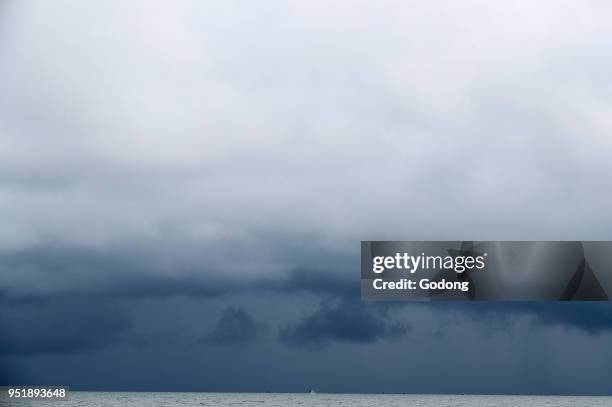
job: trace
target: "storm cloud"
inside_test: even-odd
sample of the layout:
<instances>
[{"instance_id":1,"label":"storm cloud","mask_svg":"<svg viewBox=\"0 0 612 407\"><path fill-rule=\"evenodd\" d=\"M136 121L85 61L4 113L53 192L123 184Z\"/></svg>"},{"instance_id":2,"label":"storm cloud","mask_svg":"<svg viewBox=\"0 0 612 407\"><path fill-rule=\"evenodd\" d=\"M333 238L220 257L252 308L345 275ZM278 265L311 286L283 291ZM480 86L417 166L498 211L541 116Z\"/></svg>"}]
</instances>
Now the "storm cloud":
<instances>
[{"instance_id":1,"label":"storm cloud","mask_svg":"<svg viewBox=\"0 0 612 407\"><path fill-rule=\"evenodd\" d=\"M231 306L225 309L213 331L208 334L203 340L214 345L223 345L227 346L238 345L246 345L258 339L265 331L265 325L254 320L244 309L235 306Z\"/></svg>"},{"instance_id":2,"label":"storm cloud","mask_svg":"<svg viewBox=\"0 0 612 407\"><path fill-rule=\"evenodd\" d=\"M0 323L2 330L0 337L0 354L17 354L24 355L57 353L61 354L93 351L110 345L121 340L123 335L130 329L132 324L127 310L123 309L115 303L91 300L66 298L61 300L24 303L17 305L9 305L0 301Z\"/></svg>"},{"instance_id":3,"label":"storm cloud","mask_svg":"<svg viewBox=\"0 0 612 407\"><path fill-rule=\"evenodd\" d=\"M312 386L325 391L512 392L610 393L612 314L609 304L465 304L363 303L359 298L359 241L383 239L612 239L612 223L604 216L612 205L609 175L612 171L610 52L612 7L599 1L467 2L296 2L251 5L243 2L73 1L49 2L3 1L0 6L0 383L66 383L78 389L301 391Z\"/></svg>"},{"instance_id":4,"label":"storm cloud","mask_svg":"<svg viewBox=\"0 0 612 407\"><path fill-rule=\"evenodd\" d=\"M572 329L577 329L589 334L599 334L612 332L612 304L608 302L587 302L569 303L565 302L557 303L533 302L517 303L492 302L483 304L453 304L452 311L450 306L439 305L440 308L446 311L462 313L473 319L487 323L494 323L500 319L508 321L508 318L519 316L526 317L534 324L540 326L559 326Z\"/></svg>"},{"instance_id":5,"label":"storm cloud","mask_svg":"<svg viewBox=\"0 0 612 407\"><path fill-rule=\"evenodd\" d=\"M382 312L380 307L373 305L369 306L357 301L350 302L344 301L334 304L323 302L318 310L310 315L306 316L295 324L282 328L280 332L280 338L284 343L294 346L301 346L309 348L320 348L328 345L330 341L364 343L373 342L380 339L385 340L399 339L409 331L409 326L400 322L389 320L389 316Z\"/></svg>"}]
</instances>

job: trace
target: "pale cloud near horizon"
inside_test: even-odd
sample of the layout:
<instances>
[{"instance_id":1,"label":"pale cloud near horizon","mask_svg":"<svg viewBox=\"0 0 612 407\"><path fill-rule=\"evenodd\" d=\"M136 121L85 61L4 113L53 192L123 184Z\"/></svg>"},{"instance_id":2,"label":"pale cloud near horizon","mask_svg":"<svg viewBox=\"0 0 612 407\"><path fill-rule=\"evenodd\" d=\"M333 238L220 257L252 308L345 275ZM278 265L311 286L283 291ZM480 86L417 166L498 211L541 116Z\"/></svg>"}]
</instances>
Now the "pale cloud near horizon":
<instances>
[{"instance_id":1,"label":"pale cloud near horizon","mask_svg":"<svg viewBox=\"0 0 612 407\"><path fill-rule=\"evenodd\" d=\"M260 262L273 269L278 262L264 237L313 241L319 246L355 251L361 239L610 239L610 224L601 217L612 204L609 184L612 122L611 81L612 9L601 2L430 2L271 2L256 5L246 2L34 2L7 2L0 34L0 211L3 215L0 251L9 252L47 244L104 248L125 245L215 247L222 245L249 248L250 264Z\"/></svg>"}]
</instances>

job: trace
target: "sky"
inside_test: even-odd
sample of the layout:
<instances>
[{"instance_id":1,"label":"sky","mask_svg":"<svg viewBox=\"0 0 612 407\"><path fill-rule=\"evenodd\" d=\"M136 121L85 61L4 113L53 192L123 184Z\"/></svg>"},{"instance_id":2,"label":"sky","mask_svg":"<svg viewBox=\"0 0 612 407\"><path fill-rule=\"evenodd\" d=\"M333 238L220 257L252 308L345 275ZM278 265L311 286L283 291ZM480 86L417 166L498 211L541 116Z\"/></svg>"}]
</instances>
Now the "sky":
<instances>
[{"instance_id":1,"label":"sky","mask_svg":"<svg viewBox=\"0 0 612 407\"><path fill-rule=\"evenodd\" d=\"M422 2L411 1L207 2L2 1L0 13L0 384L67 384L76 389L111 390L288 391L464 393L612 394L612 308L609 303L366 303L359 299L359 249L361 240L611 240L612 106L612 47L611 6L602 1Z\"/></svg>"}]
</instances>

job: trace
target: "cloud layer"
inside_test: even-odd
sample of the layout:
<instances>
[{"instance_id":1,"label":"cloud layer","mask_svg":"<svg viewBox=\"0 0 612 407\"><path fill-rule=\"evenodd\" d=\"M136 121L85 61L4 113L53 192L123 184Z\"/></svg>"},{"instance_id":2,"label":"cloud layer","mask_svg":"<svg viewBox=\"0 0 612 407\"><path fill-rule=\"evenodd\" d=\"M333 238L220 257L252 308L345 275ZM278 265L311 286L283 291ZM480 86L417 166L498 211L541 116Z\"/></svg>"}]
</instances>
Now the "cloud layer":
<instances>
[{"instance_id":1,"label":"cloud layer","mask_svg":"<svg viewBox=\"0 0 612 407\"><path fill-rule=\"evenodd\" d=\"M510 392L609 393L611 316L609 304L363 304L358 297L358 252L360 239L612 239L610 221L603 216L612 205L609 185L612 122L611 81L612 8L600 1L468 2L272 2L255 6L242 1L213 2L79 1L44 2L4 1L0 6L0 324L0 383L64 383L91 389L303 391L306 386L329 391Z\"/></svg>"},{"instance_id":2,"label":"cloud layer","mask_svg":"<svg viewBox=\"0 0 612 407\"><path fill-rule=\"evenodd\" d=\"M256 9L236 1L219 5L192 3L96 2L86 8L77 2L47 4L12 2L6 6L0 50L1 209L5 216L0 237L0 250L22 249L49 241L98 247L143 242L156 245L213 247L228 241L242 248L257 247L246 254L271 268L284 266L275 253L262 253L261 235L286 235L344 248L363 238L463 238L465 233L486 238L610 238L609 227L596 215L612 203L606 176L610 171L610 84L605 79L611 67L608 50L610 7L600 2L520 2L510 5L394 2L342 4L332 8L319 3L270 4Z\"/></svg>"}]
</instances>

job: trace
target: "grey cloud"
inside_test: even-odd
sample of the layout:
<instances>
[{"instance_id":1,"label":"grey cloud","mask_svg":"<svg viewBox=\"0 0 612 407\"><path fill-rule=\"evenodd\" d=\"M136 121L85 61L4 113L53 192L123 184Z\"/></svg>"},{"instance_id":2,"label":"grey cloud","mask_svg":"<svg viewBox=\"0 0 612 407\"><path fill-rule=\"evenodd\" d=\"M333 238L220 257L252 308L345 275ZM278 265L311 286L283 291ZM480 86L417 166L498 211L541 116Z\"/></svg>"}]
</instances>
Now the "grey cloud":
<instances>
[{"instance_id":1,"label":"grey cloud","mask_svg":"<svg viewBox=\"0 0 612 407\"><path fill-rule=\"evenodd\" d=\"M612 303L605 301L600 302L541 302L525 303L517 302L499 303L493 302L480 304L476 303L465 305L453 304L452 311L450 306L437 305L441 308L453 312L460 312L472 319L487 323L492 323L497 320L517 316L529 317L535 326L558 326L577 329L590 334L612 333Z\"/></svg>"},{"instance_id":2,"label":"grey cloud","mask_svg":"<svg viewBox=\"0 0 612 407\"><path fill-rule=\"evenodd\" d=\"M106 355L87 355L109 369L97 377L87 364L66 366L70 381L85 387L107 382L109 388L158 382L164 373L181 390L188 379L195 388L202 385L199 372L184 376L186 364L210 361L209 342L175 360L178 347L166 333L175 319L165 318L159 332L152 327L169 302L186 301L181 316L196 324L203 301L232 303L232 295L248 294L259 298L267 326L282 326L278 340L285 345L252 364L249 376L271 365L272 376L293 390L302 385L282 376L300 347L324 349L301 359L321 365L308 377L340 386L353 379L361 386L372 384L368 365L361 381L350 372L341 380L322 370L348 362L332 352L332 343L356 343L386 353L391 339L404 339L410 326L394 321L395 312L436 318L455 313L483 326L517 317L533 321L517 347L531 348L536 341L531 333L569 326L593 352L591 358L608 357L609 304L422 304L366 305L358 300L358 248L361 239L611 239L611 224L600 215L612 205L609 124L611 8L601 2L561 3L555 1L503 3L372 2L268 4L255 7L229 2L83 2L60 0L56 2L0 2L0 322L12 331L0 333L0 379L11 381L20 370L36 384L57 378L64 356L134 344L143 354L130 349L121 355L134 362L119 380L114 360ZM475 388L502 365L510 378L497 383L499 391L523 388L519 378L541 385L551 374L539 365L536 374L496 359L499 350L494 346L483 354L498 362L468 377ZM220 338L250 338L258 325L246 308L221 317L211 334ZM402 390L406 371L374 359L371 365L389 373L374 390L386 389L384 382L395 378ZM142 372L161 355L146 349L151 341L163 347L167 360L154 379ZM554 353L543 339L539 345L563 366L573 343ZM610 378L607 366L589 374L594 363L584 368L584 381ZM226 389L236 380L225 356L216 365L227 372ZM275 311L282 306L303 317L277 321ZM420 348L432 360L455 342L441 342L435 350ZM128 308L155 305L132 321ZM420 376L425 387L438 372L426 367ZM568 376L553 388L579 389ZM589 388L609 392L609 379ZM468 331L476 347L486 343ZM132 333L131 323L150 325ZM59 354L53 366L47 355ZM268 378L258 377L262 389ZM194 341L202 332L190 332ZM451 361L461 357L449 351Z\"/></svg>"},{"instance_id":3,"label":"grey cloud","mask_svg":"<svg viewBox=\"0 0 612 407\"><path fill-rule=\"evenodd\" d=\"M0 337L0 353L30 355L35 354L62 353L66 354L78 352L98 350L122 339L132 326L128 312L120 306L111 302L92 299L88 300L67 298L60 300L23 304L17 306L0 303L0 323L2 330Z\"/></svg>"},{"instance_id":4,"label":"grey cloud","mask_svg":"<svg viewBox=\"0 0 612 407\"><path fill-rule=\"evenodd\" d=\"M333 341L360 343L370 343L380 340L392 340L402 338L411 328L405 323L394 321L382 312L380 308L373 305L369 305L356 301L342 301L330 303L324 301L318 310L295 323L282 328L279 334L279 339L287 345L317 349L321 349Z\"/></svg>"},{"instance_id":5,"label":"grey cloud","mask_svg":"<svg viewBox=\"0 0 612 407\"><path fill-rule=\"evenodd\" d=\"M298 293L308 293L320 297L328 297L350 299L357 299L360 295L360 284L359 275L352 273L344 273L329 269L325 270L301 268L289 270L284 276L269 280L264 278L261 284L262 288L285 294Z\"/></svg>"},{"instance_id":6,"label":"grey cloud","mask_svg":"<svg viewBox=\"0 0 612 407\"><path fill-rule=\"evenodd\" d=\"M592 302L487 302L451 302L409 303L405 304L406 309L422 308L430 311L437 315L449 317L444 320L444 324L460 324L463 318L476 322L487 332L512 332L516 318L523 318L529 322L532 330L545 329L552 327L559 327L567 329L574 329L590 335L606 334L612 332L612 304L606 301Z\"/></svg>"},{"instance_id":7,"label":"grey cloud","mask_svg":"<svg viewBox=\"0 0 612 407\"><path fill-rule=\"evenodd\" d=\"M179 242L214 246L219 240L256 244L259 229L296 239L309 236L325 246L346 247L365 238L465 238L465 233L482 238L535 238L610 238L609 227L595 215L612 200L603 175L610 172L606 93L609 85L600 80L611 66L604 50L612 34L606 20L610 8L592 2L573 7L544 3L541 8L471 5L459 9L450 5L384 5L373 10L370 4L334 10L320 6L244 8L194 3L161 3L149 8L137 3L101 2L85 8L77 2L52 8L41 3L12 2L3 18L0 73L0 167L5 223L0 231L0 249L9 250L28 248L50 238L65 244L104 247L115 242L158 239L171 235ZM283 266L264 250L253 250L250 258L263 266ZM439 18L454 14L452 44L446 42L448 25ZM580 29L572 23L576 15L591 22ZM361 24L377 14L386 24ZM568 196L581 196L579 217L574 203ZM342 31L325 21L343 21ZM121 15L134 16L129 24Z\"/></svg>"},{"instance_id":8,"label":"grey cloud","mask_svg":"<svg viewBox=\"0 0 612 407\"><path fill-rule=\"evenodd\" d=\"M0 295L6 301L25 302L64 297L109 298L136 298L167 297L181 295L208 298L243 289L246 284L235 281L232 275L220 277L211 271L201 270L207 267L196 260L186 261L178 255L165 255L156 250L121 248L98 249L83 247L62 247L49 245L40 246L0 255L0 270L4 271L0 279L1 286ZM45 284L33 285L31 281L45 281ZM170 264L169 268L161 267L163 263Z\"/></svg>"},{"instance_id":9,"label":"grey cloud","mask_svg":"<svg viewBox=\"0 0 612 407\"><path fill-rule=\"evenodd\" d=\"M318 297L325 296L355 298L359 297L359 277L336 269L290 268L278 271L272 277L264 266L256 270L256 275L240 279L235 274L210 260L224 258L222 253L203 255L190 250L153 246L140 247L127 244L122 247L114 247L102 249L78 246L60 246L48 244L8 253L0 253L0 297L7 301L24 302L67 296L134 299L143 298L182 296L204 298L212 298L243 292L271 292L283 294L308 293ZM316 256L312 251L301 253L294 251L294 256ZM351 258L343 253L334 255L349 263ZM28 282L45 279L46 284L34 286ZM270 244L276 248L278 242L271 240ZM287 257L282 261L291 261L291 257Z\"/></svg>"},{"instance_id":10,"label":"grey cloud","mask_svg":"<svg viewBox=\"0 0 612 407\"><path fill-rule=\"evenodd\" d=\"M266 329L265 325L254 320L250 314L242 308L234 306L230 306L224 310L213 331L205 336L204 341L209 344L226 346L245 345L249 344L260 338Z\"/></svg>"},{"instance_id":11,"label":"grey cloud","mask_svg":"<svg viewBox=\"0 0 612 407\"><path fill-rule=\"evenodd\" d=\"M64 298L107 300L119 299L132 300L152 298L187 297L206 299L249 293L261 295L278 294L282 295L304 293L328 304L340 300L342 304L360 303L359 282L357 274L329 269L294 268L272 277L263 270L250 279L236 279L233 273L211 273L199 259L186 256L182 258L174 253L125 248L104 250L80 247L39 246L31 249L0 255L0 269L4 271L1 277L0 298L4 304L23 304L25 308L30 304L43 303ZM485 321L494 321L515 316L528 317L535 323L573 327L592 333L610 330L612 314L607 303L559 303L552 304L530 303L477 303L471 304L405 303L382 305L389 309L425 307L435 312L458 313ZM284 342L297 342L298 333L308 336L317 323L322 324L328 314L333 317L334 307L327 306L318 314L284 331ZM357 314L362 317L372 316L367 304L361 307L346 307L347 311L368 311ZM45 285L32 284L33 281L45 281ZM351 257L344 255L344 262L351 262ZM381 305L371 306L375 313ZM321 335L334 336L333 332ZM366 324L371 320L364 317ZM167 269L159 265L166 264Z\"/></svg>"}]
</instances>

